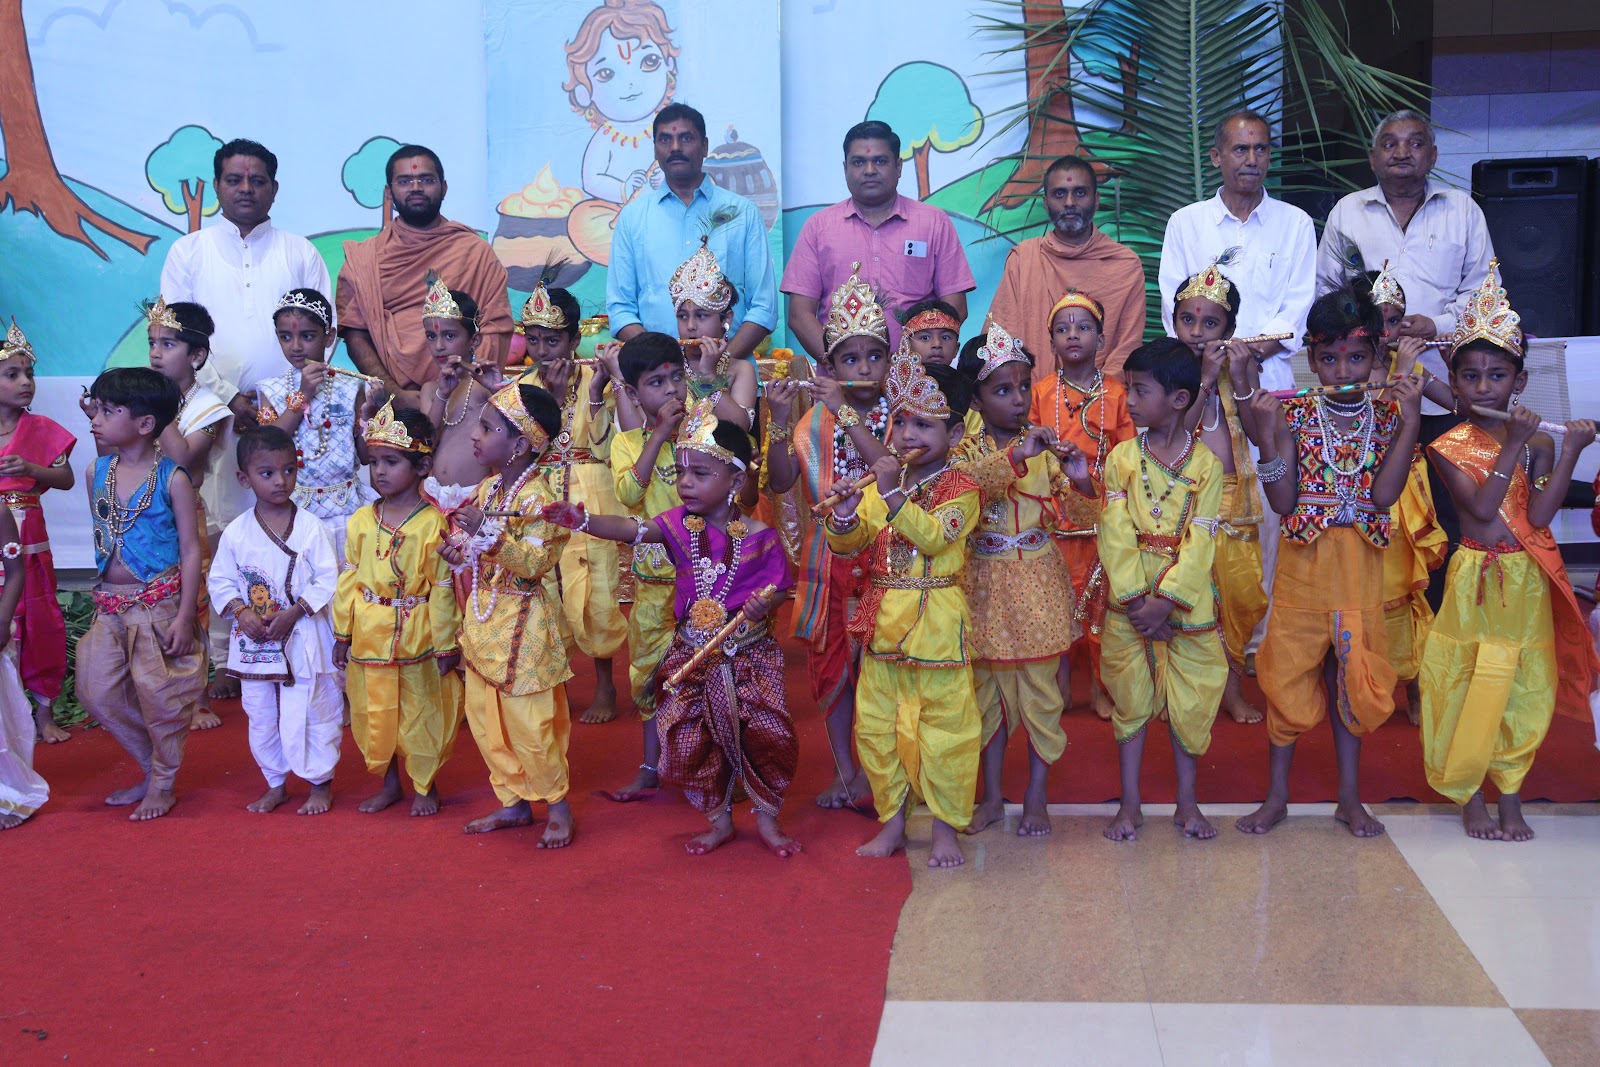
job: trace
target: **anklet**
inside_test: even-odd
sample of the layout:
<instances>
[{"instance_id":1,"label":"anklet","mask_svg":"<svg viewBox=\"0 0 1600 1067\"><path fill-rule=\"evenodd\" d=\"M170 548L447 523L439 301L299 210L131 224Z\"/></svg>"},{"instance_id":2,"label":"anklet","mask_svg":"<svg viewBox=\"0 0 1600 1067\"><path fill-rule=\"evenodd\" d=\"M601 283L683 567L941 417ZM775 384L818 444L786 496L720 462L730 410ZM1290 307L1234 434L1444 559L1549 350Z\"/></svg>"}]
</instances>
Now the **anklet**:
<instances>
[{"instance_id":1,"label":"anklet","mask_svg":"<svg viewBox=\"0 0 1600 1067\"><path fill-rule=\"evenodd\" d=\"M641 764L638 769L653 773L657 773L657 768L647 764Z\"/></svg>"}]
</instances>

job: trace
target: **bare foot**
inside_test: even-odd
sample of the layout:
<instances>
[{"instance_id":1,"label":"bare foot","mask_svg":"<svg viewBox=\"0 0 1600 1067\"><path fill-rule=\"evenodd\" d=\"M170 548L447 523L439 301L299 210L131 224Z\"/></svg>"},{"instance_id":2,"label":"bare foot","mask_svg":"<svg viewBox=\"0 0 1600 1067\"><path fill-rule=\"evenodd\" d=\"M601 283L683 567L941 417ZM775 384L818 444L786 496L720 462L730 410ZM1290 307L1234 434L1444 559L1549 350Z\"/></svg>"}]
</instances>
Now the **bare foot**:
<instances>
[{"instance_id":1,"label":"bare foot","mask_svg":"<svg viewBox=\"0 0 1600 1067\"><path fill-rule=\"evenodd\" d=\"M296 812L300 815L317 815L325 813L331 809L332 801L331 781L319 785L313 784L308 799Z\"/></svg>"},{"instance_id":2,"label":"bare foot","mask_svg":"<svg viewBox=\"0 0 1600 1067\"><path fill-rule=\"evenodd\" d=\"M34 716L36 729L36 739L41 742L52 745L70 740L71 734L54 722L50 706L36 703Z\"/></svg>"},{"instance_id":3,"label":"bare foot","mask_svg":"<svg viewBox=\"0 0 1600 1067\"><path fill-rule=\"evenodd\" d=\"M567 847L573 840L574 829L569 802L563 800L548 805L548 823L536 847L542 849L557 849Z\"/></svg>"},{"instance_id":4,"label":"bare foot","mask_svg":"<svg viewBox=\"0 0 1600 1067\"><path fill-rule=\"evenodd\" d=\"M26 821L26 817L8 813L0 813L0 831L12 829L21 825Z\"/></svg>"},{"instance_id":5,"label":"bare foot","mask_svg":"<svg viewBox=\"0 0 1600 1067\"><path fill-rule=\"evenodd\" d=\"M150 790L129 817L130 821L146 821L159 818L167 814L175 804L175 797L171 791Z\"/></svg>"},{"instance_id":6,"label":"bare foot","mask_svg":"<svg viewBox=\"0 0 1600 1067\"><path fill-rule=\"evenodd\" d=\"M1526 821L1522 814L1520 796L1515 794L1502 794L1497 805L1503 840L1523 842L1533 839L1536 835L1534 830Z\"/></svg>"},{"instance_id":7,"label":"bare foot","mask_svg":"<svg viewBox=\"0 0 1600 1067\"><path fill-rule=\"evenodd\" d=\"M817 797L817 805L824 808L835 809L852 808L857 806L860 798L868 791L864 771L858 769L852 780L847 784L836 776L829 788Z\"/></svg>"},{"instance_id":8,"label":"bare foot","mask_svg":"<svg viewBox=\"0 0 1600 1067\"><path fill-rule=\"evenodd\" d=\"M287 800L287 792L283 785L269 787L265 793L257 800L247 805L247 811L258 813L269 813L282 804Z\"/></svg>"},{"instance_id":9,"label":"bare foot","mask_svg":"<svg viewBox=\"0 0 1600 1067\"><path fill-rule=\"evenodd\" d=\"M234 700L239 698L241 693L239 681L231 676L219 671L213 678L212 682L206 690L206 696L212 700Z\"/></svg>"},{"instance_id":10,"label":"bare foot","mask_svg":"<svg viewBox=\"0 0 1600 1067\"><path fill-rule=\"evenodd\" d=\"M1405 710L1407 721L1413 726L1420 726L1420 709L1421 701L1419 680L1414 678L1406 683L1405 689L1407 704Z\"/></svg>"},{"instance_id":11,"label":"bare foot","mask_svg":"<svg viewBox=\"0 0 1600 1067\"><path fill-rule=\"evenodd\" d=\"M1247 652L1244 659L1243 670L1245 675L1252 678L1257 676L1256 656L1256 652Z\"/></svg>"},{"instance_id":12,"label":"bare foot","mask_svg":"<svg viewBox=\"0 0 1600 1067\"><path fill-rule=\"evenodd\" d=\"M1103 720L1110 720L1114 713L1114 705L1109 696L1100 685L1099 681L1096 679L1091 681L1091 705L1096 715Z\"/></svg>"},{"instance_id":13,"label":"bare foot","mask_svg":"<svg viewBox=\"0 0 1600 1067\"><path fill-rule=\"evenodd\" d=\"M358 807L358 811L365 813L373 813L380 812L400 801L404 797L398 782L391 783L386 780L383 787L376 793L364 800Z\"/></svg>"},{"instance_id":14,"label":"bare foot","mask_svg":"<svg viewBox=\"0 0 1600 1067\"><path fill-rule=\"evenodd\" d=\"M437 788L432 786L426 793L419 792L414 794L413 802L410 814L414 817L425 817L437 814L440 806Z\"/></svg>"},{"instance_id":15,"label":"bare foot","mask_svg":"<svg viewBox=\"0 0 1600 1067\"><path fill-rule=\"evenodd\" d=\"M757 810L758 834L765 845L779 858L788 858L802 851L802 845L784 832L776 817Z\"/></svg>"},{"instance_id":16,"label":"bare foot","mask_svg":"<svg viewBox=\"0 0 1600 1067\"><path fill-rule=\"evenodd\" d=\"M125 806L138 803L145 797L148 787L148 781L142 781L135 786L116 791L106 797L104 803L108 806Z\"/></svg>"},{"instance_id":17,"label":"bare foot","mask_svg":"<svg viewBox=\"0 0 1600 1067\"><path fill-rule=\"evenodd\" d=\"M1240 676L1230 671L1223 695L1221 707L1235 722L1243 724L1253 724L1263 721L1263 713L1248 702L1243 696Z\"/></svg>"},{"instance_id":18,"label":"bare foot","mask_svg":"<svg viewBox=\"0 0 1600 1067\"><path fill-rule=\"evenodd\" d=\"M882 825L878 834L855 851L858 856L872 858L887 858L906 847L905 824L905 812L901 811Z\"/></svg>"},{"instance_id":19,"label":"bare foot","mask_svg":"<svg viewBox=\"0 0 1600 1067\"><path fill-rule=\"evenodd\" d=\"M505 806L489 815L472 820L464 826L464 832L470 834L487 833L502 829L530 825L534 822L529 801L520 799L512 804Z\"/></svg>"},{"instance_id":20,"label":"bare foot","mask_svg":"<svg viewBox=\"0 0 1600 1067\"><path fill-rule=\"evenodd\" d=\"M1136 841L1138 829L1143 825L1143 816L1138 807L1130 808L1124 805L1119 807L1118 811L1113 819L1103 831L1103 836L1112 841Z\"/></svg>"},{"instance_id":21,"label":"bare foot","mask_svg":"<svg viewBox=\"0 0 1600 1067\"><path fill-rule=\"evenodd\" d=\"M965 832L970 835L979 833L996 823L1002 822L1005 814L1003 797L997 796L992 799L986 798L974 807L973 815Z\"/></svg>"},{"instance_id":22,"label":"bare foot","mask_svg":"<svg viewBox=\"0 0 1600 1067\"><path fill-rule=\"evenodd\" d=\"M1241 832L1253 834L1264 834L1269 832L1287 817L1287 802L1269 796L1256 811L1239 819L1236 823L1236 828Z\"/></svg>"},{"instance_id":23,"label":"bare foot","mask_svg":"<svg viewBox=\"0 0 1600 1067\"><path fill-rule=\"evenodd\" d=\"M1478 792L1474 794L1462 809L1463 828L1469 837L1482 840L1503 840L1504 836L1501 828L1489 814L1482 793Z\"/></svg>"},{"instance_id":24,"label":"bare foot","mask_svg":"<svg viewBox=\"0 0 1600 1067\"><path fill-rule=\"evenodd\" d=\"M598 694L589 707L579 716L578 721L583 724L603 724L614 720L616 716L616 699L614 690L609 699L603 699Z\"/></svg>"},{"instance_id":25,"label":"bare foot","mask_svg":"<svg viewBox=\"0 0 1600 1067\"><path fill-rule=\"evenodd\" d=\"M610 800L621 803L633 802L646 799L659 788L659 777L657 772L642 767L631 782L620 790L604 794Z\"/></svg>"},{"instance_id":26,"label":"bare foot","mask_svg":"<svg viewBox=\"0 0 1600 1067\"><path fill-rule=\"evenodd\" d=\"M350 706L348 696L345 696L343 704L341 728L349 728L351 724L351 717Z\"/></svg>"},{"instance_id":27,"label":"bare foot","mask_svg":"<svg viewBox=\"0 0 1600 1067\"><path fill-rule=\"evenodd\" d=\"M1215 827L1208 821L1197 806L1185 809L1181 807L1174 813L1173 823L1181 828L1185 837L1202 840L1214 838L1217 834Z\"/></svg>"},{"instance_id":28,"label":"bare foot","mask_svg":"<svg viewBox=\"0 0 1600 1067\"><path fill-rule=\"evenodd\" d=\"M965 864L965 857L960 847L959 836L954 828L941 820L934 819L932 829L932 841L928 866L935 869L952 868Z\"/></svg>"},{"instance_id":29,"label":"bare foot","mask_svg":"<svg viewBox=\"0 0 1600 1067\"><path fill-rule=\"evenodd\" d=\"M1347 826L1354 837L1367 838L1383 835L1385 831L1383 824L1369 813L1361 804L1340 802L1334 813L1336 819Z\"/></svg>"},{"instance_id":30,"label":"bare foot","mask_svg":"<svg viewBox=\"0 0 1600 1067\"><path fill-rule=\"evenodd\" d=\"M723 811L713 820L710 828L704 833L693 838L685 845L686 851L692 855L704 855L714 851L735 836L730 812Z\"/></svg>"},{"instance_id":31,"label":"bare foot","mask_svg":"<svg viewBox=\"0 0 1600 1067\"><path fill-rule=\"evenodd\" d=\"M1039 837L1051 834L1053 826L1048 814L1046 791L1042 787L1036 791L1030 787L1024 796L1023 815L1016 832L1018 836Z\"/></svg>"},{"instance_id":32,"label":"bare foot","mask_svg":"<svg viewBox=\"0 0 1600 1067\"><path fill-rule=\"evenodd\" d=\"M222 725L222 720L206 704L199 704L194 707L191 712L190 729L198 731L208 730Z\"/></svg>"}]
</instances>

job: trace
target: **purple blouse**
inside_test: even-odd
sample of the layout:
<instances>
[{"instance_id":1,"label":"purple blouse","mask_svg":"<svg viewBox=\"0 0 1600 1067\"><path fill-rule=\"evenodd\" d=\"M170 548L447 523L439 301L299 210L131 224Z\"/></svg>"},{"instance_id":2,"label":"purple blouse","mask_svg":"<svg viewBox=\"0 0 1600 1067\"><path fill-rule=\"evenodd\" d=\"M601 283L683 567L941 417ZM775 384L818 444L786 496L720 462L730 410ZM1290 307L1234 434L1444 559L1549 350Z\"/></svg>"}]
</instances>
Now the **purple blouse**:
<instances>
[{"instance_id":1,"label":"purple blouse","mask_svg":"<svg viewBox=\"0 0 1600 1067\"><path fill-rule=\"evenodd\" d=\"M711 597L724 605L730 615L740 609L755 592L770 584L781 590L790 589L794 583L793 572L776 529L766 527L742 540L738 563L727 559L731 539L721 530L708 523L699 536L705 556L698 561L692 545L691 534L683 522L690 514L684 505L662 513L654 519L665 535L665 548L676 569L675 615L680 619L686 617L690 605L697 599L696 576L702 571L709 572Z\"/></svg>"}]
</instances>

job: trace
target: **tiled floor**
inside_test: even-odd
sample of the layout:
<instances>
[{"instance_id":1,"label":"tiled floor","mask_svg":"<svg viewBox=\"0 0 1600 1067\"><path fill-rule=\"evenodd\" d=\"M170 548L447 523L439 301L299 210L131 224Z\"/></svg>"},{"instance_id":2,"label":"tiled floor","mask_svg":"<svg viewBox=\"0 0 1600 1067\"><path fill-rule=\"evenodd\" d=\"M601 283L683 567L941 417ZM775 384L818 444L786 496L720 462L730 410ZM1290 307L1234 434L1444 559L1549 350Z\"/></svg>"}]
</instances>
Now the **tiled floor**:
<instances>
[{"instance_id":1,"label":"tiled floor","mask_svg":"<svg viewBox=\"0 0 1600 1067\"><path fill-rule=\"evenodd\" d=\"M1575 806L1529 818L1540 836L1527 844L1471 841L1450 807L1393 806L1382 811L1389 835L1358 842L1333 821L1329 805L1306 805L1265 839L1238 834L1232 825L1245 806L1207 808L1221 833L1211 842L1184 841L1170 824L1171 807L1149 806L1138 842L1115 845L1099 836L1110 806L1053 807L1055 833L1041 841L1016 838L1014 809L1006 827L963 840L969 863L953 872L926 869L928 820L914 821L910 857L915 887L900 919L874 1062L883 1065L987 1062L1157 1065L1600 1064L1600 857L1598 812Z\"/></svg>"}]
</instances>

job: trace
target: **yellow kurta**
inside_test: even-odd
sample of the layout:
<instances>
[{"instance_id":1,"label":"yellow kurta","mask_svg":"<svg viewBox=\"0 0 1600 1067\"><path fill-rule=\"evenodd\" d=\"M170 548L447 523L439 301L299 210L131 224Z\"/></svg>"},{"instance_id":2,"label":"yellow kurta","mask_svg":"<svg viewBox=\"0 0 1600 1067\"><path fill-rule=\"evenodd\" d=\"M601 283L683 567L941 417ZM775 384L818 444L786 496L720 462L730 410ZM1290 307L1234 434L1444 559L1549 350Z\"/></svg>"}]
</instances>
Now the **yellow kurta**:
<instances>
[{"instance_id":1,"label":"yellow kurta","mask_svg":"<svg viewBox=\"0 0 1600 1067\"><path fill-rule=\"evenodd\" d=\"M968 646L969 616L959 577L981 505L976 483L964 473L949 471L914 493L890 515L875 485L867 487L855 527L841 531L830 518L825 527L830 550L849 557L870 549L870 586L849 626L852 634L865 637L865 657L856 691L855 734L859 758L871 784L880 821L888 821L905 806L909 791L926 802L934 817L959 830L970 822L981 746L982 719L976 703Z\"/></svg>"},{"instance_id":2,"label":"yellow kurta","mask_svg":"<svg viewBox=\"0 0 1600 1067\"><path fill-rule=\"evenodd\" d=\"M1242 671L1248 641L1268 611L1269 600L1265 590L1260 529L1263 518L1263 504L1253 456L1240 419L1229 373L1224 369L1217 384L1223 426L1228 436L1227 448L1233 472L1226 472L1230 463L1223 463L1224 486L1213 565L1213 581L1217 590L1220 627L1232 669Z\"/></svg>"},{"instance_id":3,"label":"yellow kurta","mask_svg":"<svg viewBox=\"0 0 1600 1067\"><path fill-rule=\"evenodd\" d=\"M449 567L438 553L448 530L448 520L432 505L424 502L392 531L379 525L376 504L361 508L347 522L346 569L341 572L332 608L334 635L350 643L347 691L350 699L352 731L370 772L382 775L397 753L405 758L406 772L419 792L429 792L435 775L452 751L461 715L461 679L454 670L441 678L435 658L458 652L459 619Z\"/></svg>"},{"instance_id":4,"label":"yellow kurta","mask_svg":"<svg viewBox=\"0 0 1600 1067\"><path fill-rule=\"evenodd\" d=\"M1391 509L1390 547L1384 553L1383 596L1389 660L1403 682L1418 676L1423 649L1435 615L1425 596L1430 573L1444 563L1448 545L1446 534L1438 524L1426 470L1426 461L1419 452L1411 465L1401 497Z\"/></svg>"},{"instance_id":5,"label":"yellow kurta","mask_svg":"<svg viewBox=\"0 0 1600 1067\"><path fill-rule=\"evenodd\" d=\"M1102 678L1115 704L1114 721L1118 742L1131 740L1159 711L1166 709L1177 742L1193 757L1205 754L1229 669L1218 635L1212 574L1224 471L1213 453L1198 441L1182 463L1172 470L1141 448L1143 435L1112 449L1105 466L1105 502L1099 526L1098 549L1109 587L1110 604L1102 639ZM1168 619L1176 635L1168 642L1146 640L1133 627L1126 614L1128 606L1145 596L1161 596L1177 605Z\"/></svg>"},{"instance_id":6,"label":"yellow kurta","mask_svg":"<svg viewBox=\"0 0 1600 1067\"><path fill-rule=\"evenodd\" d=\"M654 716L655 699L650 683L659 662L669 649L676 626L674 611L675 571L662 544L641 544L634 547L632 568L635 580L634 603L628 620L629 676L634 704L646 721ZM669 442L661 447L648 485L640 482L633 469L644 452L646 430L638 428L614 435L611 446L611 463L614 494L628 515L648 520L681 504L676 488L675 456Z\"/></svg>"},{"instance_id":7,"label":"yellow kurta","mask_svg":"<svg viewBox=\"0 0 1600 1067\"><path fill-rule=\"evenodd\" d=\"M460 641L467 669L466 716L490 772L491 783L503 805L520 800L560 801L568 791L566 752L571 727L563 684L571 675L559 628L557 605L550 603L544 578L560 562L568 531L543 521L514 518L488 520L473 540L461 578L470 585ZM535 474L510 500L489 499L498 479L490 478L480 485L474 499L479 507L534 515L555 496L543 478Z\"/></svg>"},{"instance_id":8,"label":"yellow kurta","mask_svg":"<svg viewBox=\"0 0 1600 1067\"><path fill-rule=\"evenodd\" d=\"M601 408L591 407L588 400L594 367L583 365L565 397L555 397L562 404L563 426L539 460L540 470L556 499L580 502L593 514L626 515L616 496L608 462L614 436L614 397L608 388ZM558 588L563 621L562 635L590 658L610 658L620 649L629 631L618 597L618 543L574 532L548 580L553 589ZM535 368L522 379L545 388L542 378Z\"/></svg>"}]
</instances>

